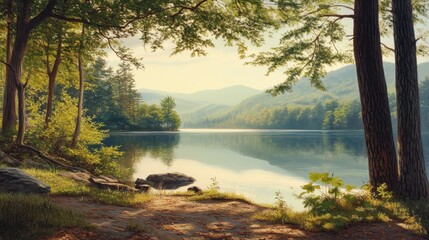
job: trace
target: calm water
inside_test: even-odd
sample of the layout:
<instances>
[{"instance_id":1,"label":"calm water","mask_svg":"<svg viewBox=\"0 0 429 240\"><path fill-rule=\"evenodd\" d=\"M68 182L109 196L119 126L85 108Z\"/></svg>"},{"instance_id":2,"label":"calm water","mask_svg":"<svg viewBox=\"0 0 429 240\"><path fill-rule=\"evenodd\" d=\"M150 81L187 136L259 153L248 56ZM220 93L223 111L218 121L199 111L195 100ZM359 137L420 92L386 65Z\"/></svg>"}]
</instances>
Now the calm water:
<instances>
[{"instance_id":1,"label":"calm water","mask_svg":"<svg viewBox=\"0 0 429 240\"><path fill-rule=\"evenodd\" d=\"M110 145L121 145L125 155L123 164L134 169L133 178L146 178L149 174L173 172L182 172L197 179L196 185L204 189L212 183L211 178L215 177L222 191L231 191L240 193L259 203L274 203L275 192L280 191L290 205L300 209L300 202L292 195L301 193L300 186L308 182L308 173L313 171L320 172L329 172L341 177L346 183L360 186L368 180L367 161L365 157L364 137L362 131L305 131L283 130L227 130L185 129L178 132L136 132L114 133L106 142ZM429 160L429 133L424 133L425 158ZM427 170L429 165L427 160Z\"/></svg>"}]
</instances>

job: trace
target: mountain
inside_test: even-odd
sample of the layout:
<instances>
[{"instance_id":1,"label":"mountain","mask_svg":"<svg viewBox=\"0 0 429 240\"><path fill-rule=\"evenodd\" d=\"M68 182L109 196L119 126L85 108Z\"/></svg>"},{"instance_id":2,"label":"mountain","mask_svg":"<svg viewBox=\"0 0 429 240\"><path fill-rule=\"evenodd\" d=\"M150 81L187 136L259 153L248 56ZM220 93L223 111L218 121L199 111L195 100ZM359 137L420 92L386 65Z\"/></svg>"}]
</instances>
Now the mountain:
<instances>
[{"instance_id":1,"label":"mountain","mask_svg":"<svg viewBox=\"0 0 429 240\"><path fill-rule=\"evenodd\" d=\"M342 102L355 100L359 100L358 86L356 76L356 70L354 65L349 65L328 73L326 77L322 80L327 91L318 90L311 86L308 80L304 79L296 83L291 92L274 97L266 93L262 93L248 98L236 105L227 109L214 109L214 111L209 111L209 109L200 109L194 113L184 115L183 122L183 127L204 126L209 127L211 122L221 123L221 127L228 127L229 123L235 123L234 128L247 116L261 115L264 110L279 107L283 108L290 105L307 106L315 106L316 104L325 102L330 99ZM394 93L395 89L394 76L395 78L395 67L393 63L386 63L384 65L387 86L390 93ZM429 78L429 62L418 64L419 76L419 82Z\"/></svg>"},{"instance_id":2,"label":"mountain","mask_svg":"<svg viewBox=\"0 0 429 240\"><path fill-rule=\"evenodd\" d=\"M183 93L166 92L154 90L140 89L139 92L143 101L150 104L158 104L165 96L172 96L176 102L176 109L180 115L182 115L200 110L203 108L208 107L208 109L224 109L237 104L243 100L262 92L263 91L240 85L233 86L220 89L199 91L194 93L187 94Z\"/></svg>"}]
</instances>

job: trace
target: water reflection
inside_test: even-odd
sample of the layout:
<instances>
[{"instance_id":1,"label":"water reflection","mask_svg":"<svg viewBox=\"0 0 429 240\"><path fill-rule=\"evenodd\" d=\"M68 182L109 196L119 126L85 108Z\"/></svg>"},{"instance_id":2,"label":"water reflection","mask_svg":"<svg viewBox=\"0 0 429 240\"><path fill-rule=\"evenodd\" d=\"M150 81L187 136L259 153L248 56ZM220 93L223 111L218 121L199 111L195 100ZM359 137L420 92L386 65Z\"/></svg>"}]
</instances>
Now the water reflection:
<instances>
[{"instance_id":1,"label":"water reflection","mask_svg":"<svg viewBox=\"0 0 429 240\"><path fill-rule=\"evenodd\" d=\"M223 190L232 191L243 193L257 202L266 203L272 203L274 198L274 192L281 190L287 197L300 192L299 187L308 181L307 177L308 173L313 171L334 173L342 178L349 184L360 185L368 180L367 159L366 161L363 131L312 131L232 130L217 131L209 130L183 130L179 133L175 132L167 133L163 132L139 133L121 133L113 134L107 141L107 145L121 145L125 153L123 165L134 168L134 178L138 177L143 178L150 174L178 171L197 178L196 184L203 188L210 185L210 177L217 177ZM424 141L425 147L429 143L428 134L424 134ZM427 146L424 151L427 160L429 157L429 150ZM290 204L298 206L297 202L290 197Z\"/></svg>"},{"instance_id":2,"label":"water reflection","mask_svg":"<svg viewBox=\"0 0 429 240\"><path fill-rule=\"evenodd\" d=\"M122 162L123 165L127 167L134 168L135 163L139 161L141 157L148 156L152 158L161 160L165 165L170 166L172 165L174 158L174 149L178 146L180 139L180 135L173 133L156 132L146 133L138 133L128 132L126 133L117 133L108 138L105 143L110 146L120 146L122 151L124 151L124 156Z\"/></svg>"}]
</instances>

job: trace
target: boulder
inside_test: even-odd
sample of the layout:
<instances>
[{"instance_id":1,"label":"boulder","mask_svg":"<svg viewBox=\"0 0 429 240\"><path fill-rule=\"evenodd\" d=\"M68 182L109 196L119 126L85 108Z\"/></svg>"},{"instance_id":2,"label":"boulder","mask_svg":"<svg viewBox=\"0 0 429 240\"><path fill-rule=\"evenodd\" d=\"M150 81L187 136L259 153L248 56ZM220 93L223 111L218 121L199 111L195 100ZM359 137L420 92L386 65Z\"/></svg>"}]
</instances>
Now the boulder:
<instances>
[{"instance_id":1,"label":"boulder","mask_svg":"<svg viewBox=\"0 0 429 240\"><path fill-rule=\"evenodd\" d=\"M0 191L6 192L23 193L49 193L51 189L50 187L39 180L29 175L21 170L17 168L0 168Z\"/></svg>"},{"instance_id":2,"label":"boulder","mask_svg":"<svg viewBox=\"0 0 429 240\"><path fill-rule=\"evenodd\" d=\"M165 190L177 189L177 188L189 185L195 182L195 179L182 173L167 173L165 174L155 174L149 175L145 180L152 184L149 184L153 187L157 189L167 189Z\"/></svg>"},{"instance_id":3,"label":"boulder","mask_svg":"<svg viewBox=\"0 0 429 240\"><path fill-rule=\"evenodd\" d=\"M189 187L187 190L187 191L197 193L202 193L202 189L196 186L192 186L194 187Z\"/></svg>"}]
</instances>

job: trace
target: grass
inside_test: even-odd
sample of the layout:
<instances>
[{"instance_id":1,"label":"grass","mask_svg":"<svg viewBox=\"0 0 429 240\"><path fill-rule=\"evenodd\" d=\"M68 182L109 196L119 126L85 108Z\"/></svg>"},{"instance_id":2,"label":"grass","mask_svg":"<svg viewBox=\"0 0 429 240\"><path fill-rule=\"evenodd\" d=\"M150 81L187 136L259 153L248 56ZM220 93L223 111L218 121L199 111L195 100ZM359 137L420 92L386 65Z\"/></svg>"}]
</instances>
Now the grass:
<instances>
[{"instance_id":1,"label":"grass","mask_svg":"<svg viewBox=\"0 0 429 240\"><path fill-rule=\"evenodd\" d=\"M86 186L71 179L65 178L59 175L60 171L54 170L30 169L24 169L24 171L45 183L51 186L51 195L58 196L68 196L81 197L81 199L100 203L118 206L135 207L151 200L153 196L143 193L123 192L108 190L101 190L97 188Z\"/></svg>"},{"instance_id":2,"label":"grass","mask_svg":"<svg viewBox=\"0 0 429 240\"><path fill-rule=\"evenodd\" d=\"M210 189L205 191L204 191L200 194L194 194L189 197L189 200L194 201L218 200L223 200L240 201L250 203L252 202L246 198L242 195L234 193L222 192L219 191L215 189Z\"/></svg>"},{"instance_id":3,"label":"grass","mask_svg":"<svg viewBox=\"0 0 429 240\"><path fill-rule=\"evenodd\" d=\"M2 193L0 196L0 239L38 239L50 235L56 230L66 228L72 228L77 227L82 228L88 226L86 222L84 221L83 216L65 208L51 204L46 196L26 194L10 194Z\"/></svg>"},{"instance_id":4,"label":"grass","mask_svg":"<svg viewBox=\"0 0 429 240\"><path fill-rule=\"evenodd\" d=\"M59 175L60 171L56 170L47 170L31 168L24 169L24 171L30 175L40 180L45 183L51 187L51 195L68 196L83 196L90 195L91 188L75 181L71 179L65 178Z\"/></svg>"},{"instance_id":5,"label":"grass","mask_svg":"<svg viewBox=\"0 0 429 240\"><path fill-rule=\"evenodd\" d=\"M107 190L102 190L94 188L91 188L88 200L100 203L118 206L131 207L137 207L144 203L149 202L154 196L144 193L124 192L117 191Z\"/></svg>"}]
</instances>

